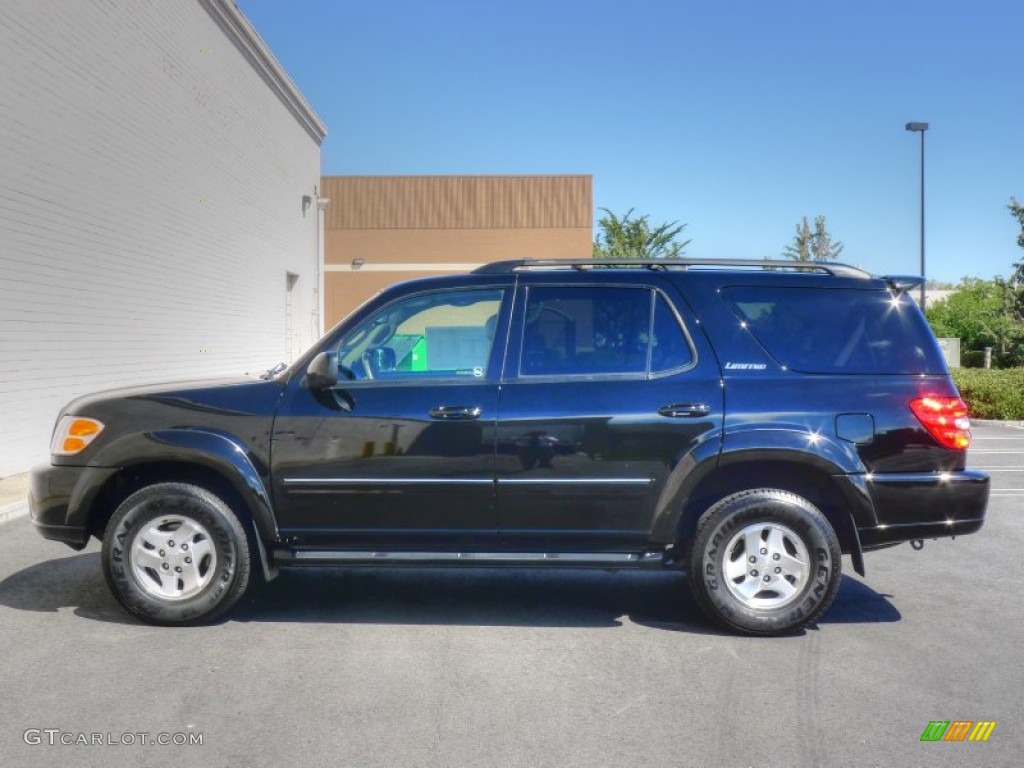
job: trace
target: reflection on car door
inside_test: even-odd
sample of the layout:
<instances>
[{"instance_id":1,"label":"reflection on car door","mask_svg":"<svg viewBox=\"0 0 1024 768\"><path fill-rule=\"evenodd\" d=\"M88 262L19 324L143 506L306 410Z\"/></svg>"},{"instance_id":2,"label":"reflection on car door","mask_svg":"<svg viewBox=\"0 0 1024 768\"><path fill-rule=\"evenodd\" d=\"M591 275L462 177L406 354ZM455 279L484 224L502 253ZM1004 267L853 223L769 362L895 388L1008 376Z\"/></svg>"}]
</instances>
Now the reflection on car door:
<instances>
[{"instance_id":1,"label":"reflection on car door","mask_svg":"<svg viewBox=\"0 0 1024 768\"><path fill-rule=\"evenodd\" d=\"M412 297L387 306L355 328L343 332L336 345L343 373L349 376L329 391L313 392L298 378L289 384L275 424L272 458L275 496L282 534L297 542L328 547L368 548L386 542L387 549L468 546L478 545L496 532L494 501L494 443L497 409L497 369L502 349L493 340L503 305L503 289L449 291Z\"/></svg>"},{"instance_id":2,"label":"reflection on car door","mask_svg":"<svg viewBox=\"0 0 1024 768\"><path fill-rule=\"evenodd\" d=\"M500 395L496 461L498 522L506 545L584 551L614 550L641 546L649 537L657 502L670 471L707 435L721 430L723 398L718 369L703 337L690 337L675 306L657 289L641 286L534 285L527 288L513 320L514 335Z\"/></svg>"}]
</instances>

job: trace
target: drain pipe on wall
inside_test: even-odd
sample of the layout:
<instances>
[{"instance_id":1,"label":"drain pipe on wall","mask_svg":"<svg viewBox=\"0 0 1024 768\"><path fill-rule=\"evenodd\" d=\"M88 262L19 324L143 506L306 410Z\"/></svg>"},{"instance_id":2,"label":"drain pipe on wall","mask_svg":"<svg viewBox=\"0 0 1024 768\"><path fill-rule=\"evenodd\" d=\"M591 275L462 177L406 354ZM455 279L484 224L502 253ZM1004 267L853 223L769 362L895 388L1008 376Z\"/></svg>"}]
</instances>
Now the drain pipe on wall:
<instances>
[{"instance_id":1,"label":"drain pipe on wall","mask_svg":"<svg viewBox=\"0 0 1024 768\"><path fill-rule=\"evenodd\" d=\"M314 191L317 209L316 235L317 251L316 276L315 282L316 332L314 342L322 336L325 331L324 324L324 247L325 211L330 202L329 198L320 197L316 187Z\"/></svg>"}]
</instances>

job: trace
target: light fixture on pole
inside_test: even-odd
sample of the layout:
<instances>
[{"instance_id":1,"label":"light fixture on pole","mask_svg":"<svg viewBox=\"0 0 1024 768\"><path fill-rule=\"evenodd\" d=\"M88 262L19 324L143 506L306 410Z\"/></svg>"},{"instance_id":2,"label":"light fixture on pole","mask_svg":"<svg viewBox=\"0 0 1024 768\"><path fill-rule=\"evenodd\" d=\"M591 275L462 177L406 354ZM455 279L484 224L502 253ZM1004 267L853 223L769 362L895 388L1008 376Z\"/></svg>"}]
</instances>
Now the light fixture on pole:
<instances>
[{"instance_id":1,"label":"light fixture on pole","mask_svg":"<svg viewBox=\"0 0 1024 768\"><path fill-rule=\"evenodd\" d=\"M929 123L919 122L908 122L905 127L907 131L920 133L921 140L920 185L920 273L922 278L926 278L925 255L925 133L929 127ZM925 291L925 285L923 281L920 287L920 306L923 313L925 309L926 296Z\"/></svg>"}]
</instances>

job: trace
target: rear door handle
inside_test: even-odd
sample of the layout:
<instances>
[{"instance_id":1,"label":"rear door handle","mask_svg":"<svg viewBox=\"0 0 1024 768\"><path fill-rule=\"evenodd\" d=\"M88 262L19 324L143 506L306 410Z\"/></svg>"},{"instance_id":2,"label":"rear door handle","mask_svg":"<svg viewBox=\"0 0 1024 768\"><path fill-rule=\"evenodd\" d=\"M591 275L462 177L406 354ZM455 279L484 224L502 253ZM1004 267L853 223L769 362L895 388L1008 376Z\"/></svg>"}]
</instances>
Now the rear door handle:
<instances>
[{"instance_id":1,"label":"rear door handle","mask_svg":"<svg viewBox=\"0 0 1024 768\"><path fill-rule=\"evenodd\" d=\"M482 412L481 408L474 406L439 406L430 410L429 413L432 418L442 420L473 420L477 419L481 416Z\"/></svg>"},{"instance_id":2,"label":"rear door handle","mask_svg":"<svg viewBox=\"0 0 1024 768\"><path fill-rule=\"evenodd\" d=\"M709 405L702 403L676 403L663 406L657 410L660 415L672 418L684 418L705 416L709 414L711 410Z\"/></svg>"}]
</instances>

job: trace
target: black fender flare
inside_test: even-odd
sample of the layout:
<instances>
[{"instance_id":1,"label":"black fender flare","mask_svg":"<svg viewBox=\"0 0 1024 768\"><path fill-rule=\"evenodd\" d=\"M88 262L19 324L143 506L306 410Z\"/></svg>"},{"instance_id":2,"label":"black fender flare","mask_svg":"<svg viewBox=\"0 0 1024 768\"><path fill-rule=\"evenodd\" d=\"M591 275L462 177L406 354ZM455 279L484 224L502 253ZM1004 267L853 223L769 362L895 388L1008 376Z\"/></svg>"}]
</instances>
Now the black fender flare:
<instances>
[{"instance_id":1,"label":"black fender flare","mask_svg":"<svg viewBox=\"0 0 1024 768\"><path fill-rule=\"evenodd\" d=\"M722 445L721 433L715 432L700 442L678 460L667 477L657 501L652 526L652 540L669 544L675 541L677 527L686 502L700 483L717 469Z\"/></svg>"},{"instance_id":2,"label":"black fender flare","mask_svg":"<svg viewBox=\"0 0 1024 768\"><path fill-rule=\"evenodd\" d=\"M769 464L790 464L804 467L830 479L832 489L837 493L844 518L839 522L844 525L854 569L864 575L863 555L857 527L872 527L878 522L865 479L867 472L853 446L823 433L812 437L806 429L774 428L752 428L726 435L721 442L721 452L711 452L702 445L679 461L666 482L657 504L652 532L653 540L674 543L689 499L712 474L733 468L739 473L744 465L754 467Z\"/></svg>"},{"instance_id":3,"label":"black fender flare","mask_svg":"<svg viewBox=\"0 0 1024 768\"><path fill-rule=\"evenodd\" d=\"M229 483L244 503L255 528L257 547L265 575L269 581L277 573L270 563L265 547L265 542L278 540L279 532L270 495L257 467L262 464L247 450L243 441L234 436L217 431L191 428L171 428L124 435L110 444L90 462L92 470L97 473L110 474L144 464L192 464L212 470ZM78 502L86 503L84 498Z\"/></svg>"}]
</instances>

